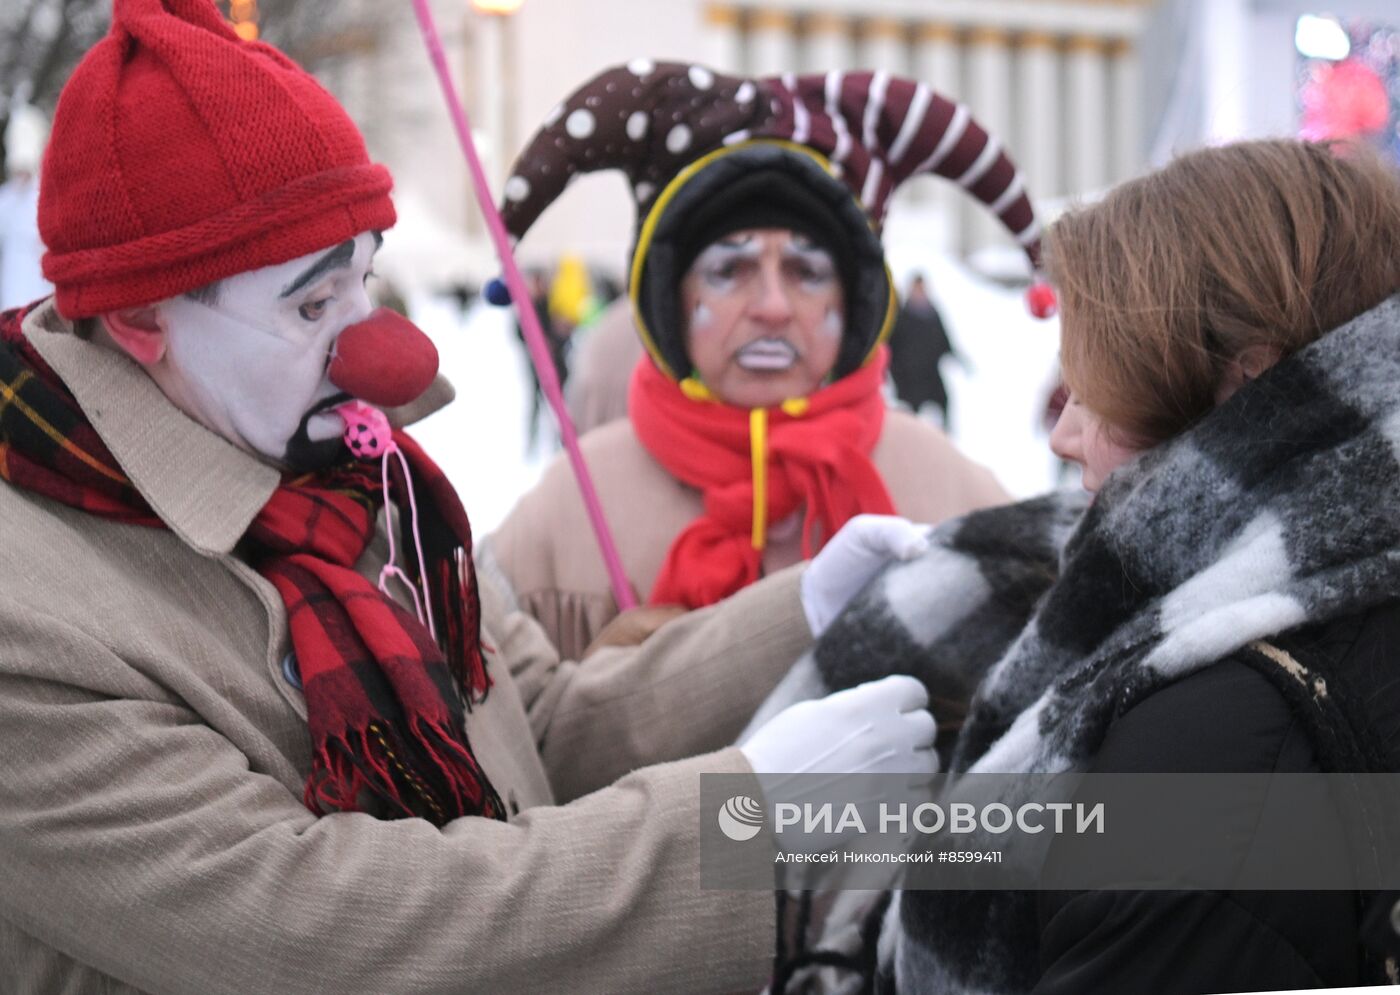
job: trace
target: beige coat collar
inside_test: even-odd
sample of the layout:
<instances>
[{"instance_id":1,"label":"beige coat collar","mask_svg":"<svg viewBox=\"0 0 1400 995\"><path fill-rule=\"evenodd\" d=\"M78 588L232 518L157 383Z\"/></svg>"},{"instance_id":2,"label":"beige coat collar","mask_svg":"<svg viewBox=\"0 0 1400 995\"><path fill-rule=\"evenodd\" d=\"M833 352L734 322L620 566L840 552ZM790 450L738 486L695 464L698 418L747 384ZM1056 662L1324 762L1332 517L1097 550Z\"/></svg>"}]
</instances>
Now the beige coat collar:
<instances>
[{"instance_id":1,"label":"beige coat collar","mask_svg":"<svg viewBox=\"0 0 1400 995\"><path fill-rule=\"evenodd\" d=\"M51 299L29 313L23 324L24 334L72 392L86 416L141 495L160 518L176 535L202 554L215 556L229 553L280 484L280 472L214 434L174 407L149 377L127 356L79 337L57 311Z\"/></svg>"}]
</instances>

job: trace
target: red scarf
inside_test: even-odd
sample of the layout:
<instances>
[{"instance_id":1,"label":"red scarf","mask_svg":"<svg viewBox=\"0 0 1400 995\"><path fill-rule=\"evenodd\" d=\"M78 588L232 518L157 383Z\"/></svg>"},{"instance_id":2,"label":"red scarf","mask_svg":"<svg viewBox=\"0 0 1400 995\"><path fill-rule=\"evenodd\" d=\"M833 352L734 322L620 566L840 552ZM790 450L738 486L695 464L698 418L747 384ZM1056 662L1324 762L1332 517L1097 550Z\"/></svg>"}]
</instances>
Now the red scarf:
<instances>
[{"instance_id":1,"label":"red scarf","mask_svg":"<svg viewBox=\"0 0 1400 995\"><path fill-rule=\"evenodd\" d=\"M781 521L803 508L802 553L810 558L847 520L859 513L893 513L893 502L869 456L881 434L886 407L880 390L887 362L887 350L883 346L863 367L800 402L767 410L760 418L766 422L766 446L756 446L753 411L709 400L694 400L644 356L633 372L629 396L629 418L646 450L677 479L702 491L705 511L672 542L649 599L652 604L681 604L693 609L717 602L761 577L764 530L755 528L755 451L766 447L764 516L769 524Z\"/></svg>"},{"instance_id":2,"label":"red scarf","mask_svg":"<svg viewBox=\"0 0 1400 995\"><path fill-rule=\"evenodd\" d=\"M314 813L360 810L365 792L381 799L389 817L419 816L439 825L465 814L504 818L500 800L475 758L465 734L464 711L487 694L489 683L480 650L478 598L471 563L471 535L465 512L447 480L411 438L396 432L394 437L408 461L417 493L426 572L433 592L432 616L443 643L441 649L422 624L353 569L371 539L384 498L377 465L347 462L317 474L285 480L249 528L242 545L254 567L274 584L286 606L292 643L305 694L314 754L304 800ZM0 477L13 485L98 516L137 525L164 528L96 434L74 398L21 334L22 310L0 314Z\"/></svg>"}]
</instances>

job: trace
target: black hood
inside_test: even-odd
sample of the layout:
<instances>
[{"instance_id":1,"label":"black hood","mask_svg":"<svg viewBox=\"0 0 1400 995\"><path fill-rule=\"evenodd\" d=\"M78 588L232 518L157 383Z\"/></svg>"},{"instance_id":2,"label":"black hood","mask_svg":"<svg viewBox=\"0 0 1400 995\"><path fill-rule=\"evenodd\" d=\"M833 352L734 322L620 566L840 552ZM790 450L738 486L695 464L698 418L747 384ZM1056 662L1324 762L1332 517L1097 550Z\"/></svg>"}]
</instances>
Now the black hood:
<instances>
[{"instance_id":1,"label":"black hood","mask_svg":"<svg viewBox=\"0 0 1400 995\"><path fill-rule=\"evenodd\" d=\"M894 295L881 244L866 215L847 187L829 173L824 160L806 149L785 142L753 141L717 150L680 173L659 197L642 223L632 255L631 292L643 340L664 371L681 380L692 368L685 346L679 298L681 281L697 255L712 243L737 230L752 228L787 228L801 233L830 253L842 280L846 310L845 333L832 376L839 379L857 369L887 333Z\"/></svg>"}]
</instances>

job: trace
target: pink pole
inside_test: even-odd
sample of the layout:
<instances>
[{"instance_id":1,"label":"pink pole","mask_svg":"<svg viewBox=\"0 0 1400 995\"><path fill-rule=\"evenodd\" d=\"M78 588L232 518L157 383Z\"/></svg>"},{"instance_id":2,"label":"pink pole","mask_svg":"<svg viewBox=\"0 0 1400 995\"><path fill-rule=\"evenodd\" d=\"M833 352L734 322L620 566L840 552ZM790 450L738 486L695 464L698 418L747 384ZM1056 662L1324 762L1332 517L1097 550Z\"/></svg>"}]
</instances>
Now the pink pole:
<instances>
[{"instance_id":1,"label":"pink pole","mask_svg":"<svg viewBox=\"0 0 1400 995\"><path fill-rule=\"evenodd\" d=\"M636 606L593 482L579 447L576 429L566 409L556 371L526 285L512 254L507 233L493 199L472 138L468 118L453 84L435 22L426 0L412 0L424 41L448 106L461 147L467 160L476 196L488 226L541 388L557 419L563 443L582 494L589 518L607 569L616 602L622 611Z\"/></svg>"}]
</instances>

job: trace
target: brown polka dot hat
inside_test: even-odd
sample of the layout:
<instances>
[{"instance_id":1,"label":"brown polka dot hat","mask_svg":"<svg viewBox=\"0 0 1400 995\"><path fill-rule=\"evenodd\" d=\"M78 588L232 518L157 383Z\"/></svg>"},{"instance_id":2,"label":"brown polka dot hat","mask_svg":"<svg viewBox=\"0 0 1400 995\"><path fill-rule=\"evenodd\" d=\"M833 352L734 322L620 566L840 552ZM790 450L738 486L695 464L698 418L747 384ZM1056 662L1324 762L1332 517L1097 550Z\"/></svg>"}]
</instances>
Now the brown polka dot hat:
<instances>
[{"instance_id":1,"label":"brown polka dot hat","mask_svg":"<svg viewBox=\"0 0 1400 995\"><path fill-rule=\"evenodd\" d=\"M679 314L678 285L694 256L713 240L742 227L785 227L800 231L831 252L842 277L847 305L846 336L833 374L840 377L856 369L888 333L897 300L878 236L892 193L908 177L929 172L956 182L995 214L1039 270L1040 232L1021 174L997 140L961 105L919 82L882 72L855 71L745 78L721 74L699 65L638 59L596 75L556 106L516 160L504 188L503 221L517 241L577 174L609 169L622 170L630 183L638 210L628 287L644 343L663 371L679 379L690 371Z\"/></svg>"}]
</instances>

